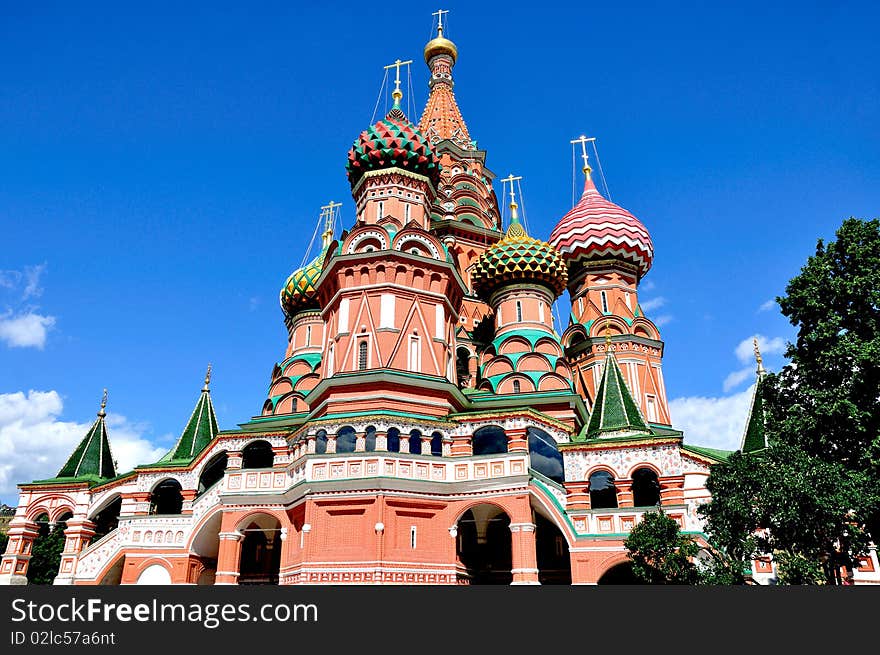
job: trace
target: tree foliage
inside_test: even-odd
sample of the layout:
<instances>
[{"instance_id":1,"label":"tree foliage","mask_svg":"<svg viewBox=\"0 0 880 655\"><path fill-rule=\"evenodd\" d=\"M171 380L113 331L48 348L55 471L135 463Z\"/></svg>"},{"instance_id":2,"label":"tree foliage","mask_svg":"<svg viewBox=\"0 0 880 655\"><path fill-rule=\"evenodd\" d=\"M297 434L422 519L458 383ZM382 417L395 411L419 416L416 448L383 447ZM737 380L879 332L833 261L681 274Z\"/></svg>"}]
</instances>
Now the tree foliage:
<instances>
[{"instance_id":1,"label":"tree foliage","mask_svg":"<svg viewBox=\"0 0 880 655\"><path fill-rule=\"evenodd\" d=\"M678 524L661 510L646 513L641 521L631 531L624 543L633 564L633 572L638 579L650 584L697 584L701 579L700 572L693 560L701 550L692 537L682 534Z\"/></svg>"},{"instance_id":2,"label":"tree foliage","mask_svg":"<svg viewBox=\"0 0 880 655\"><path fill-rule=\"evenodd\" d=\"M33 544L27 571L28 584L45 585L53 584L55 578L58 574L61 558L65 542L64 531L67 523L61 522L55 524L53 529L49 532L48 525L41 526L41 533L35 540Z\"/></svg>"},{"instance_id":3,"label":"tree foliage","mask_svg":"<svg viewBox=\"0 0 880 655\"><path fill-rule=\"evenodd\" d=\"M777 299L783 313L799 331L785 353L790 362L778 375L769 375L758 388L762 394L768 448L746 455L738 453L712 468L707 484L713 500L701 509L709 539L734 562L747 563L754 554L773 553L781 584L840 583L840 567L852 568L857 557L866 553L870 534L880 539L880 340L880 221L847 220L843 223L832 242L819 241L815 253L786 287L786 295Z\"/></svg>"}]
</instances>

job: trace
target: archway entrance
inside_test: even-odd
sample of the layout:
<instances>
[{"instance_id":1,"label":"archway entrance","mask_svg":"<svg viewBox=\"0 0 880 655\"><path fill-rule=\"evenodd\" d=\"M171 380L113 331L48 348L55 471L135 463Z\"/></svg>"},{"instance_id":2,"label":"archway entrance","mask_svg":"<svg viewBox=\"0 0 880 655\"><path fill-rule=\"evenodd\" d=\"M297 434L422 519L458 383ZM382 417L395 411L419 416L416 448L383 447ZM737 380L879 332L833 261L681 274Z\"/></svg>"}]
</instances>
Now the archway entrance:
<instances>
[{"instance_id":1,"label":"archway entrance","mask_svg":"<svg viewBox=\"0 0 880 655\"><path fill-rule=\"evenodd\" d=\"M625 585L644 584L638 580L633 572L631 562L623 562L608 569L598 580L598 584L603 585Z\"/></svg>"},{"instance_id":2,"label":"archway entrance","mask_svg":"<svg viewBox=\"0 0 880 655\"><path fill-rule=\"evenodd\" d=\"M485 584L503 584L508 585L512 583L512 541L510 529L510 517L497 505L482 504L470 509L464 513L457 523L456 555L460 564L465 570L464 575L468 584L476 585Z\"/></svg>"},{"instance_id":3,"label":"archway entrance","mask_svg":"<svg viewBox=\"0 0 880 655\"><path fill-rule=\"evenodd\" d=\"M89 543L94 543L108 534L117 528L122 505L122 497L118 496L91 518L95 525L95 533Z\"/></svg>"},{"instance_id":4,"label":"archway entrance","mask_svg":"<svg viewBox=\"0 0 880 655\"><path fill-rule=\"evenodd\" d=\"M241 547L239 574L238 584L245 585L278 584L279 576L281 555L280 522L274 517L267 515L260 515L250 519L246 527L239 530L245 535Z\"/></svg>"},{"instance_id":5,"label":"archway entrance","mask_svg":"<svg viewBox=\"0 0 880 655\"><path fill-rule=\"evenodd\" d=\"M539 571L539 581L541 585L556 584L571 585L571 565L568 544L563 534L555 524L540 514L535 513L536 537L536 550L537 564Z\"/></svg>"},{"instance_id":6,"label":"archway entrance","mask_svg":"<svg viewBox=\"0 0 880 655\"><path fill-rule=\"evenodd\" d=\"M29 584L44 585L53 584L55 577L57 576L65 543L65 537L64 532L67 527L67 521L74 515L68 512L58 518L56 522L50 522L48 514L43 514L35 519L38 526L38 534L31 547L31 554L26 575Z\"/></svg>"},{"instance_id":7,"label":"archway entrance","mask_svg":"<svg viewBox=\"0 0 880 655\"><path fill-rule=\"evenodd\" d=\"M198 556L205 568L198 579L196 584L214 584L214 577L216 572L220 541L219 534L221 527L222 511L217 511L204 522L193 539L190 548L191 553Z\"/></svg>"}]
</instances>

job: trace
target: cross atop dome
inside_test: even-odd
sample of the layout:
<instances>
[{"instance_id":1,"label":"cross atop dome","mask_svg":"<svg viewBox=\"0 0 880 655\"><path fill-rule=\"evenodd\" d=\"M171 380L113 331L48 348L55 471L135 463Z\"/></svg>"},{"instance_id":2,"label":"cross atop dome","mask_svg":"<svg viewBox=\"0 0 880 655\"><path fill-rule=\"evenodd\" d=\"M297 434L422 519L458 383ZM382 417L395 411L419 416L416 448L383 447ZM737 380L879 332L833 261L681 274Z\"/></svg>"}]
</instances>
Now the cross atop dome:
<instances>
[{"instance_id":1,"label":"cross atop dome","mask_svg":"<svg viewBox=\"0 0 880 655\"><path fill-rule=\"evenodd\" d=\"M582 171L588 180L591 179L592 168L589 166L586 145L589 142L596 142L596 137L587 137L582 135L576 139L570 141L571 144L580 143L582 151L583 166Z\"/></svg>"}]
</instances>

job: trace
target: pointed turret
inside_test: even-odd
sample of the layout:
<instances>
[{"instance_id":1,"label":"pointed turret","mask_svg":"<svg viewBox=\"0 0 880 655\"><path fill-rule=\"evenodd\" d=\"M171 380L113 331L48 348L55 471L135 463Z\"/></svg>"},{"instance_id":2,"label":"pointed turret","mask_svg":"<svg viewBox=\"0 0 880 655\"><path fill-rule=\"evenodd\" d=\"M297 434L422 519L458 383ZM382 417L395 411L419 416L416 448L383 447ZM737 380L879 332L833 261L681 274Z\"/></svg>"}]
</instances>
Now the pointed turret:
<instances>
[{"instance_id":1,"label":"pointed turret","mask_svg":"<svg viewBox=\"0 0 880 655\"><path fill-rule=\"evenodd\" d=\"M424 52L425 60L431 70L430 95L419 124L420 131L426 135L432 144L444 140L450 140L462 149L472 150L477 147L472 141L456 101L453 89L452 70L458 54L455 43L443 36L442 12L440 14L437 36L426 45Z\"/></svg>"},{"instance_id":2,"label":"pointed turret","mask_svg":"<svg viewBox=\"0 0 880 655\"><path fill-rule=\"evenodd\" d=\"M180 461L189 461L198 454L212 441L219 431L218 425L210 394L211 365L208 365L204 384L198 401L186 426L174 447L162 458L159 462Z\"/></svg>"},{"instance_id":3,"label":"pointed turret","mask_svg":"<svg viewBox=\"0 0 880 655\"><path fill-rule=\"evenodd\" d=\"M765 415L763 405L763 396L766 372L756 336L753 340L757 367L756 372L756 382L748 413L740 450L744 453L751 453L764 449L767 445L765 429Z\"/></svg>"},{"instance_id":4,"label":"pointed turret","mask_svg":"<svg viewBox=\"0 0 880 655\"><path fill-rule=\"evenodd\" d=\"M632 396L613 354L610 350L606 341L607 353L603 374L596 394L596 398L587 428L587 438L639 435L649 435L651 432L637 405Z\"/></svg>"},{"instance_id":5,"label":"pointed turret","mask_svg":"<svg viewBox=\"0 0 880 655\"><path fill-rule=\"evenodd\" d=\"M97 418L88 432L59 472L56 478L99 478L104 479L116 477L116 470L111 451L105 423L107 396L107 392L105 388L100 409Z\"/></svg>"}]
</instances>

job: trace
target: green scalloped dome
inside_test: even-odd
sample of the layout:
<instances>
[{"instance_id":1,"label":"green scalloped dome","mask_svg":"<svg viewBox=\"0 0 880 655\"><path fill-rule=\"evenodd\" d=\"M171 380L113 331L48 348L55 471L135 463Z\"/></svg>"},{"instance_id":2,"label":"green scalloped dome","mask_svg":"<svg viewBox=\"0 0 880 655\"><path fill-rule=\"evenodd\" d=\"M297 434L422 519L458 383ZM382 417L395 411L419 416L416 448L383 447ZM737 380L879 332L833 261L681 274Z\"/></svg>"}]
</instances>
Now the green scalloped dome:
<instances>
[{"instance_id":1,"label":"green scalloped dome","mask_svg":"<svg viewBox=\"0 0 880 655\"><path fill-rule=\"evenodd\" d=\"M506 284L524 282L532 282L539 283L549 288L558 296L565 291L567 280L567 267L560 253L548 243L529 237L518 221L514 221L509 227L505 237L484 252L479 258L473 269L471 277L474 289L478 294L486 299L499 287Z\"/></svg>"},{"instance_id":2,"label":"green scalloped dome","mask_svg":"<svg viewBox=\"0 0 880 655\"><path fill-rule=\"evenodd\" d=\"M317 257L305 266L293 272L288 278L280 293L280 303L282 308L287 315L292 316L297 312L306 309L317 309L317 288L315 284L321 274L327 251L326 247Z\"/></svg>"},{"instance_id":3,"label":"green scalloped dome","mask_svg":"<svg viewBox=\"0 0 880 655\"><path fill-rule=\"evenodd\" d=\"M435 186L439 183L440 164L427 138L410 122L399 108L395 107L382 119L362 132L349 151L346 167L349 181L352 187L369 171L397 167L429 178Z\"/></svg>"}]
</instances>

